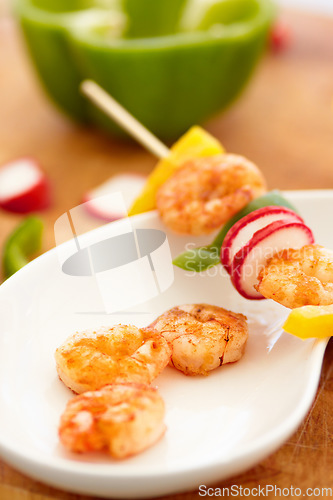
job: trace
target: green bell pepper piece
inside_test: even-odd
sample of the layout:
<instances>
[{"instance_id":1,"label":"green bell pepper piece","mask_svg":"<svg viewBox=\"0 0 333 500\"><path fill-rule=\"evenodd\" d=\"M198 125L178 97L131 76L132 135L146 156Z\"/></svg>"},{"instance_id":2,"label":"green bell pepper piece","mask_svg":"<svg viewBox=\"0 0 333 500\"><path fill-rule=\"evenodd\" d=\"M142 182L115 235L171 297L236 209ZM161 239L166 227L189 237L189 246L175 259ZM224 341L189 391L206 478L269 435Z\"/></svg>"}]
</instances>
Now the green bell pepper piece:
<instances>
[{"instance_id":1,"label":"green bell pepper piece","mask_svg":"<svg viewBox=\"0 0 333 500\"><path fill-rule=\"evenodd\" d=\"M77 0L42 0L38 1L28 0L16 0L15 9L19 17L29 54L42 83L44 89L55 104L76 120L83 122L87 121L86 114L86 100L79 94L78 90L82 77L80 72L74 63L68 40L68 27L75 19L83 5L83 1Z\"/></svg>"},{"instance_id":2,"label":"green bell pepper piece","mask_svg":"<svg viewBox=\"0 0 333 500\"><path fill-rule=\"evenodd\" d=\"M181 135L192 125L203 121L232 102L238 95L249 78L264 48L275 10L270 0L216 0L206 3L204 9L196 11L194 0L101 0L16 0L16 8L31 55L44 86L55 102L71 116L81 121L90 122L113 132L119 132L118 127L81 97L78 89L80 81L87 78L94 80L110 93L145 125L161 138L172 139Z\"/></svg>"},{"instance_id":3,"label":"green bell pepper piece","mask_svg":"<svg viewBox=\"0 0 333 500\"><path fill-rule=\"evenodd\" d=\"M3 266L3 271L5 278L8 278L28 263L29 256L30 257L41 249L41 243L43 228L43 224L41 220L34 216L32 216L25 219L14 231L7 240L4 247L2 262Z\"/></svg>"},{"instance_id":4,"label":"green bell pepper piece","mask_svg":"<svg viewBox=\"0 0 333 500\"><path fill-rule=\"evenodd\" d=\"M192 271L199 272L204 271L220 263L220 255L221 249L225 236L233 225L239 220L255 210L268 206L283 206L296 211L295 207L286 199L281 194L278 190L273 190L260 197L253 200L240 211L225 224L211 244L205 247L194 248L183 253L174 259L173 264L182 269L188 271Z\"/></svg>"}]
</instances>

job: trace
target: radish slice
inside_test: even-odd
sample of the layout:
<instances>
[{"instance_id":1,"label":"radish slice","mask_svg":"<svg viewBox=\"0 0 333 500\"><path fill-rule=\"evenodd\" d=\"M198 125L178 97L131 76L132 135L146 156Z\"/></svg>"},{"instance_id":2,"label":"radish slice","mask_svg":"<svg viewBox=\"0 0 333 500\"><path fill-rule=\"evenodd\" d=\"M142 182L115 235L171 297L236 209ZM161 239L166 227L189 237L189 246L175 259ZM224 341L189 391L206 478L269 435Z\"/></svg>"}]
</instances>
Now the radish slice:
<instances>
[{"instance_id":1,"label":"radish slice","mask_svg":"<svg viewBox=\"0 0 333 500\"><path fill-rule=\"evenodd\" d=\"M312 231L305 224L298 222L292 222L281 220L272 223L255 233L251 239L235 256L232 263L231 274L231 281L239 293L244 297L248 299L261 299L265 298L253 288L258 282L257 278L260 272L265 267L266 261L276 253L289 248L298 249L306 245L315 243Z\"/></svg>"},{"instance_id":2,"label":"radish slice","mask_svg":"<svg viewBox=\"0 0 333 500\"><path fill-rule=\"evenodd\" d=\"M292 210L285 207L277 206L267 206L256 210L241 219L233 225L225 237L221 250L221 262L229 274L231 273L231 269L233 258L242 247L251 239L255 232L274 222L282 219L287 221L304 223L302 218Z\"/></svg>"},{"instance_id":3,"label":"radish slice","mask_svg":"<svg viewBox=\"0 0 333 500\"><path fill-rule=\"evenodd\" d=\"M0 207L11 212L20 213L24 214L41 210L47 208L50 204L50 193L49 184L45 175L38 165L33 159L25 158L8 163L0 168Z\"/></svg>"},{"instance_id":4,"label":"radish slice","mask_svg":"<svg viewBox=\"0 0 333 500\"><path fill-rule=\"evenodd\" d=\"M84 199L84 208L92 215L103 220L110 222L127 216L127 212L135 199L138 196L146 182L146 177L139 174L123 174L119 175L116 175L100 186L89 192L87 194ZM124 207L120 207L117 199L108 195L119 192L122 194L124 201Z\"/></svg>"}]
</instances>

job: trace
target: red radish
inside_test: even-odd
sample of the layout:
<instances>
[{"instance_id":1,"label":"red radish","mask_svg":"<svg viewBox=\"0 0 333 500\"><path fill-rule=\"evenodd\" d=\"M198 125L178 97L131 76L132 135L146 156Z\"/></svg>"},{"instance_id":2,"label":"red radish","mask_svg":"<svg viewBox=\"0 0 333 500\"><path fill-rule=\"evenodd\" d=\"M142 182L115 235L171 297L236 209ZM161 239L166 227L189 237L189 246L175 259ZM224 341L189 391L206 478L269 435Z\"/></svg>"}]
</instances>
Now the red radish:
<instances>
[{"instance_id":1,"label":"red radish","mask_svg":"<svg viewBox=\"0 0 333 500\"><path fill-rule=\"evenodd\" d=\"M84 206L91 215L110 222L127 216L127 212L135 199L139 194L145 184L146 180L145 176L138 174L121 174L112 177L102 185L87 193L84 199ZM124 207L120 207L116 200L112 199L109 194L121 192L125 203Z\"/></svg>"},{"instance_id":2,"label":"red radish","mask_svg":"<svg viewBox=\"0 0 333 500\"><path fill-rule=\"evenodd\" d=\"M312 231L305 224L298 222L292 222L281 220L272 223L255 233L251 239L235 256L232 263L231 276L232 283L240 294L247 299L261 299L265 298L255 290L254 285L258 282L257 278L260 272L264 267L268 259L276 253L289 248L298 249L306 245L315 243Z\"/></svg>"},{"instance_id":3,"label":"red radish","mask_svg":"<svg viewBox=\"0 0 333 500\"><path fill-rule=\"evenodd\" d=\"M0 168L0 207L11 212L20 213L24 214L37 211L48 208L50 204L50 192L48 180L43 172L35 160L28 158L23 158L11 162L1 167Z\"/></svg>"},{"instance_id":4,"label":"red radish","mask_svg":"<svg viewBox=\"0 0 333 500\"><path fill-rule=\"evenodd\" d=\"M231 270L232 260L239 250L251 239L255 232L278 220L294 221L304 223L302 218L292 210L285 207L277 206L266 206L254 211L242 218L231 227L224 240L221 250L221 262L230 275Z\"/></svg>"}]
</instances>

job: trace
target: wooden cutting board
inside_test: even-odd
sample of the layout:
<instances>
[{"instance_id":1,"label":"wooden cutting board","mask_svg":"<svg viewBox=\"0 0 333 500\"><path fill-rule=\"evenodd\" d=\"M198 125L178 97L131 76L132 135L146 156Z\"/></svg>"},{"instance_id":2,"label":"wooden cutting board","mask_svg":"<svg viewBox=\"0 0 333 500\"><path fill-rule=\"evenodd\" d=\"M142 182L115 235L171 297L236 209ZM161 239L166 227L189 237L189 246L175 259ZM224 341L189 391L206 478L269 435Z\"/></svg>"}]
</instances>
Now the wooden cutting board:
<instances>
[{"instance_id":1,"label":"wooden cutting board","mask_svg":"<svg viewBox=\"0 0 333 500\"><path fill-rule=\"evenodd\" d=\"M333 188L333 20L292 12L281 14L292 29L292 41L287 50L266 56L246 92L228 112L207 123L207 129L218 137L229 151L246 155L261 167L271 187L286 189ZM127 170L148 174L156 161L134 143L124 144L96 132L75 126L54 109L42 93L29 64L18 33L4 0L0 0L0 163L22 156L32 156L38 159L50 176L54 190L54 207L42 216L46 224L44 251L54 246L53 222L65 211L80 202L84 193L116 173ZM314 404L299 430L278 451L249 471L217 485L221 488L233 485L248 487L275 485L280 488L294 487L305 488L333 487L333 343L329 342L319 388ZM33 481L0 462L0 500L88 500L88 498L58 491ZM19 216L0 213L0 248L7 236L20 220ZM173 496L173 500L186 500L198 498L198 491L186 494ZM266 498L276 498L272 493Z\"/></svg>"}]
</instances>

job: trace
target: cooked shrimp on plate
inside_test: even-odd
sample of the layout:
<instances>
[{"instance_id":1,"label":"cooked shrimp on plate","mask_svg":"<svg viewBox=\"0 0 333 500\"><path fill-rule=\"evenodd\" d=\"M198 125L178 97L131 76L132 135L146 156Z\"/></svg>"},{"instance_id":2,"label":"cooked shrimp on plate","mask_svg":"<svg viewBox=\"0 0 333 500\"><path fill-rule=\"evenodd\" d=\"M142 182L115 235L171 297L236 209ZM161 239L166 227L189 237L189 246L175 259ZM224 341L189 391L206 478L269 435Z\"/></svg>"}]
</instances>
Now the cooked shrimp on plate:
<instances>
[{"instance_id":1,"label":"cooked shrimp on plate","mask_svg":"<svg viewBox=\"0 0 333 500\"><path fill-rule=\"evenodd\" d=\"M208 234L218 229L253 199L263 194L266 190L266 184L263 176L258 168L251 162L244 157L232 154L225 154L189 161L175 172L173 176L164 183L157 193L156 200L157 208L166 226L175 231L182 234L199 235Z\"/></svg>"},{"instance_id":2,"label":"cooked shrimp on plate","mask_svg":"<svg viewBox=\"0 0 333 500\"><path fill-rule=\"evenodd\" d=\"M255 287L264 297L269 298L289 308L294 308L309 305L328 305L333 304L333 251L325 248L319 245L307 245L298 250L294 249L289 249L277 254L270 259L265 267L259 274L259 284Z\"/></svg>"},{"instance_id":3,"label":"cooked shrimp on plate","mask_svg":"<svg viewBox=\"0 0 333 500\"><path fill-rule=\"evenodd\" d=\"M69 401L60 421L59 434L61 442L68 450L78 453L97 451L105 451L117 459L125 458L138 453L149 447L162 437L165 431L164 416L165 412L164 403L156 389L142 384L129 383L108 385L97 391L91 391L75 397Z\"/></svg>"},{"instance_id":4,"label":"cooked shrimp on plate","mask_svg":"<svg viewBox=\"0 0 333 500\"><path fill-rule=\"evenodd\" d=\"M248 336L248 328L245 316L224 309L216 306L204 304L191 304L174 307L157 318L150 326L162 334L167 341L172 345L171 365L188 375L205 375L210 371L224 364L237 361L242 357Z\"/></svg>"},{"instance_id":5,"label":"cooked shrimp on plate","mask_svg":"<svg viewBox=\"0 0 333 500\"><path fill-rule=\"evenodd\" d=\"M85 391L99 389L103 386L110 383L131 382L150 384L161 372L169 362L171 354L171 349L167 341L157 332L151 329L139 328L129 325L119 325L111 327L102 327L97 330L89 330L74 334L61 345L56 351L55 356L59 377L70 389L79 394Z\"/></svg>"}]
</instances>

